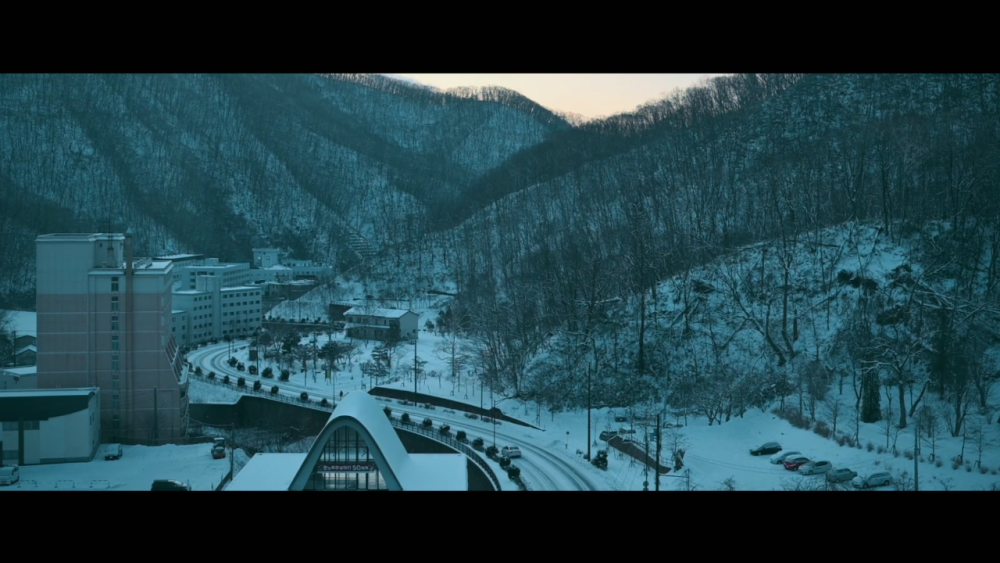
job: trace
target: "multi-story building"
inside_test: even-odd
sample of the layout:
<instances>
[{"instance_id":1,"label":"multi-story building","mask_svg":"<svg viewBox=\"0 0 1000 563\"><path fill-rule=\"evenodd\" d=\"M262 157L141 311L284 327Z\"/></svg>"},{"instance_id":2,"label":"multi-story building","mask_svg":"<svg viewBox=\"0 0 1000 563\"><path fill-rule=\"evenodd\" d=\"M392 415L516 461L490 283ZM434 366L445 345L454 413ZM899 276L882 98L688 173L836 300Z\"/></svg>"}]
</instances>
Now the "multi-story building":
<instances>
[{"instance_id":1,"label":"multi-story building","mask_svg":"<svg viewBox=\"0 0 1000 563\"><path fill-rule=\"evenodd\" d=\"M196 344L210 340L224 338L228 336L243 337L252 335L261 325L263 288L246 286L225 287L221 276L202 275L196 277L196 289L174 291L174 309L172 313L172 333L181 346Z\"/></svg>"},{"instance_id":2,"label":"multi-story building","mask_svg":"<svg viewBox=\"0 0 1000 563\"><path fill-rule=\"evenodd\" d=\"M332 277L333 273L332 266L320 264L309 260L298 260L282 257L279 249L267 248L252 249L253 255L253 268L251 272L250 280L254 282L284 282L308 278L317 279Z\"/></svg>"},{"instance_id":3,"label":"multi-story building","mask_svg":"<svg viewBox=\"0 0 1000 563\"><path fill-rule=\"evenodd\" d=\"M50 234L37 237L37 380L39 389L96 387L100 389L101 441L161 443L181 438L186 434L187 383L175 341L171 336L173 264L168 261L132 258L132 233L120 234Z\"/></svg>"}]
</instances>

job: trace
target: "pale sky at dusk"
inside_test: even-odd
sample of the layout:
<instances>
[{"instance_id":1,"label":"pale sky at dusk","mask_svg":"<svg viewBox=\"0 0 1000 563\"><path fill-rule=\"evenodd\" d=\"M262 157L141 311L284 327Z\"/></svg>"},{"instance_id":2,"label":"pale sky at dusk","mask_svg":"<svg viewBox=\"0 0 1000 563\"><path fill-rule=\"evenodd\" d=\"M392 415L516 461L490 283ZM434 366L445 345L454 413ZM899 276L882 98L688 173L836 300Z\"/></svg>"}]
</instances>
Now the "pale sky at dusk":
<instances>
[{"instance_id":1,"label":"pale sky at dusk","mask_svg":"<svg viewBox=\"0 0 1000 563\"><path fill-rule=\"evenodd\" d=\"M708 77L717 76L721 74L401 74L389 76L408 79L430 86L446 89L463 86L482 86L495 85L514 90L548 108L579 114L589 118L612 115L633 110L637 106L652 100L662 98L676 88L687 88Z\"/></svg>"}]
</instances>

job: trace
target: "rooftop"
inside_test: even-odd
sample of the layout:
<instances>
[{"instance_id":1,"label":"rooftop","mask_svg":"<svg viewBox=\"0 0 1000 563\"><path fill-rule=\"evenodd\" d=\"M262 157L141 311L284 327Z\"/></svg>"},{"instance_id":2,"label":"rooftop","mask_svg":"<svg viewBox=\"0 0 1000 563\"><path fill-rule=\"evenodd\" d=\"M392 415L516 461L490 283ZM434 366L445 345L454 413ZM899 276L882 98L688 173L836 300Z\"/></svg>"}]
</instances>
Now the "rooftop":
<instances>
[{"instance_id":1,"label":"rooftop","mask_svg":"<svg viewBox=\"0 0 1000 563\"><path fill-rule=\"evenodd\" d=\"M98 240L124 240L126 235L119 233L55 233L51 234L39 235L35 241L69 241L88 242Z\"/></svg>"},{"instance_id":2,"label":"rooftop","mask_svg":"<svg viewBox=\"0 0 1000 563\"><path fill-rule=\"evenodd\" d=\"M0 372L2 372L9 375L20 376L37 375L37 365L31 366L24 366L16 367L0 368Z\"/></svg>"},{"instance_id":3,"label":"rooftop","mask_svg":"<svg viewBox=\"0 0 1000 563\"><path fill-rule=\"evenodd\" d=\"M28 345L17 349L14 353L15 355L19 355L27 351L30 351L37 352L37 347L34 345Z\"/></svg>"},{"instance_id":4,"label":"rooftop","mask_svg":"<svg viewBox=\"0 0 1000 563\"><path fill-rule=\"evenodd\" d=\"M304 462L307 454L283 453L258 453L252 457L233 479L231 483L224 489L227 491L288 491L293 479Z\"/></svg>"},{"instance_id":5,"label":"rooftop","mask_svg":"<svg viewBox=\"0 0 1000 563\"><path fill-rule=\"evenodd\" d=\"M409 458L404 466L403 470L397 474L404 491L469 491L468 461L464 454L409 454Z\"/></svg>"},{"instance_id":6,"label":"rooftop","mask_svg":"<svg viewBox=\"0 0 1000 563\"><path fill-rule=\"evenodd\" d=\"M365 307L353 307L342 314L347 315L351 315L366 316L386 318L399 318L412 311L396 309L385 309L377 308L366 312Z\"/></svg>"},{"instance_id":7,"label":"rooftop","mask_svg":"<svg viewBox=\"0 0 1000 563\"><path fill-rule=\"evenodd\" d=\"M206 291L192 290L176 290L172 291L173 294L190 295L196 295L206 294L210 293Z\"/></svg>"},{"instance_id":8,"label":"rooftop","mask_svg":"<svg viewBox=\"0 0 1000 563\"><path fill-rule=\"evenodd\" d=\"M41 398L64 397L85 397L100 391L100 388L64 388L60 389L31 389L27 390L13 389L0 390L0 399L13 398Z\"/></svg>"},{"instance_id":9,"label":"rooftop","mask_svg":"<svg viewBox=\"0 0 1000 563\"><path fill-rule=\"evenodd\" d=\"M255 290L259 291L261 287L253 286L234 286L230 287L224 287L220 290L224 292L229 291L238 291L251 290Z\"/></svg>"},{"instance_id":10,"label":"rooftop","mask_svg":"<svg viewBox=\"0 0 1000 563\"><path fill-rule=\"evenodd\" d=\"M197 259L204 258L204 254L174 254L154 258L157 260L176 261L190 259Z\"/></svg>"}]
</instances>

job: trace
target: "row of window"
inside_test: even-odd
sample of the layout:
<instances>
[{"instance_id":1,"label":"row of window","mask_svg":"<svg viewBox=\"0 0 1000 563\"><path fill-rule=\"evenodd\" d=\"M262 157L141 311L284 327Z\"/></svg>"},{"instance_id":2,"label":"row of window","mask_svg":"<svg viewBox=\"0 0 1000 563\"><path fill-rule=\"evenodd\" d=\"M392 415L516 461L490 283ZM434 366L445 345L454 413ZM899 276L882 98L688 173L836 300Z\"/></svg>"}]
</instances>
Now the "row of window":
<instances>
[{"instance_id":1,"label":"row of window","mask_svg":"<svg viewBox=\"0 0 1000 563\"><path fill-rule=\"evenodd\" d=\"M12 422L2 422L2 431L18 431L18 424L17 420ZM37 421L24 421L24 430L40 430L40 422L36 420ZM16 457L16 451L15 454Z\"/></svg>"},{"instance_id":2,"label":"row of window","mask_svg":"<svg viewBox=\"0 0 1000 563\"><path fill-rule=\"evenodd\" d=\"M227 307L231 306L234 307L258 304L260 304L259 300L255 301L252 301L246 302L229 304L224 303L222 307Z\"/></svg>"}]
</instances>

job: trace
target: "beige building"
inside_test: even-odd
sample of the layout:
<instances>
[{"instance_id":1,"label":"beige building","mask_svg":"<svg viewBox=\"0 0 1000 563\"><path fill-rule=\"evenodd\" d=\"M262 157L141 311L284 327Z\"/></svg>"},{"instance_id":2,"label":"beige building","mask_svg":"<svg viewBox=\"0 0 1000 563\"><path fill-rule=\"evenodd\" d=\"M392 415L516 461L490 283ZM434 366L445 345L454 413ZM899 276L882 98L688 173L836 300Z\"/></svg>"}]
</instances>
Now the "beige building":
<instances>
[{"instance_id":1,"label":"beige building","mask_svg":"<svg viewBox=\"0 0 1000 563\"><path fill-rule=\"evenodd\" d=\"M418 330L419 315L409 310L387 309L368 309L361 307L355 307L343 312L346 323L346 332L348 337L370 340L385 340L391 327L398 326L400 331L400 338L406 340L413 340L417 338Z\"/></svg>"},{"instance_id":2,"label":"beige building","mask_svg":"<svg viewBox=\"0 0 1000 563\"><path fill-rule=\"evenodd\" d=\"M37 237L37 380L39 389L100 388L100 428L104 442L147 443L166 443L186 435L187 384L177 346L171 335L171 326L173 271L171 262L133 258L130 234L50 234Z\"/></svg>"}]
</instances>

